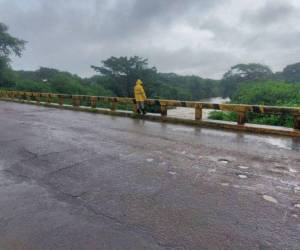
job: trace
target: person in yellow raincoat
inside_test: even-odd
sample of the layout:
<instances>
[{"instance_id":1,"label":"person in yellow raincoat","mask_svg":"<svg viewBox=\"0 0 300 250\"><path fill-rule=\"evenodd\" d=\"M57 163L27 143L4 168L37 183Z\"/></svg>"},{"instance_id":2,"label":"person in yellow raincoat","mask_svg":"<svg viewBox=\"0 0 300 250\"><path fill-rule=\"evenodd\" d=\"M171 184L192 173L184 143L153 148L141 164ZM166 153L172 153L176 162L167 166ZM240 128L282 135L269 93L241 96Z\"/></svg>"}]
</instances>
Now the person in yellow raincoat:
<instances>
[{"instance_id":1,"label":"person in yellow raincoat","mask_svg":"<svg viewBox=\"0 0 300 250\"><path fill-rule=\"evenodd\" d=\"M147 98L143 87L143 82L139 79L138 79L134 88L134 94L136 102L137 107L137 111L140 115L141 113L146 114L145 107L145 102Z\"/></svg>"}]
</instances>

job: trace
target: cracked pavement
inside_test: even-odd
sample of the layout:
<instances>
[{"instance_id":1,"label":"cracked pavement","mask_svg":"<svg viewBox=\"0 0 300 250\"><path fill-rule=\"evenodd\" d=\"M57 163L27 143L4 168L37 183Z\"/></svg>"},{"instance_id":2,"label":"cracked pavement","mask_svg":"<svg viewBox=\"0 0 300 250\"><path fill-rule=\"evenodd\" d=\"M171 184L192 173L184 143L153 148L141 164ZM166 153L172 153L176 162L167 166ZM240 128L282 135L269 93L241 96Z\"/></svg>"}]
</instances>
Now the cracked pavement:
<instances>
[{"instance_id":1,"label":"cracked pavement","mask_svg":"<svg viewBox=\"0 0 300 250\"><path fill-rule=\"evenodd\" d=\"M175 125L49 108L0 101L0 249L59 249L246 249L300 249L300 140L295 138L267 136Z\"/></svg>"}]
</instances>

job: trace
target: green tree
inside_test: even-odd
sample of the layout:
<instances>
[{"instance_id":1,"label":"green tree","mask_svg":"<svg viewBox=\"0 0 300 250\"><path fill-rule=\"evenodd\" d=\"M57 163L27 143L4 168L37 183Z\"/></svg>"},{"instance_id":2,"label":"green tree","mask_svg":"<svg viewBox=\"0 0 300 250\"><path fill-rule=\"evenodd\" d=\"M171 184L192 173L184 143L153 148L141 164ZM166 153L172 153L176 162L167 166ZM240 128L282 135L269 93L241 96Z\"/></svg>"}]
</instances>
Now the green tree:
<instances>
[{"instance_id":1,"label":"green tree","mask_svg":"<svg viewBox=\"0 0 300 250\"><path fill-rule=\"evenodd\" d=\"M0 87L12 87L15 79L15 76L13 72L10 67L10 57L14 55L20 57L25 47L25 41L12 36L8 33L8 28L5 24L1 23L0 24Z\"/></svg>"},{"instance_id":2,"label":"green tree","mask_svg":"<svg viewBox=\"0 0 300 250\"><path fill-rule=\"evenodd\" d=\"M74 94L85 94L85 90L84 88L77 79L72 78L70 75L62 73L58 73L50 80L49 81L50 86L52 91L57 93Z\"/></svg>"},{"instance_id":3,"label":"green tree","mask_svg":"<svg viewBox=\"0 0 300 250\"><path fill-rule=\"evenodd\" d=\"M223 97L227 97L229 96L231 97L233 93L237 90L240 85L246 82L253 81L272 79L273 75L273 73L269 67L261 64L252 63L250 64L240 64L233 66L230 70L225 73L221 81L221 88Z\"/></svg>"},{"instance_id":4,"label":"green tree","mask_svg":"<svg viewBox=\"0 0 300 250\"><path fill-rule=\"evenodd\" d=\"M110 81L109 89L113 92L118 96L133 97L133 88L135 83L138 78L142 79L145 85L147 94L152 96L153 89L151 86L156 81L157 71L155 67L148 67L148 60L137 56L132 57L111 57L106 60L102 61L102 66L91 66L94 70L104 76L108 77Z\"/></svg>"},{"instance_id":5,"label":"green tree","mask_svg":"<svg viewBox=\"0 0 300 250\"><path fill-rule=\"evenodd\" d=\"M46 83L39 82L28 80L18 80L16 84L16 90L21 91L36 92L40 92L47 93L51 92L51 90L48 84Z\"/></svg>"},{"instance_id":6,"label":"green tree","mask_svg":"<svg viewBox=\"0 0 300 250\"><path fill-rule=\"evenodd\" d=\"M296 64L289 65L285 67L282 73L284 80L291 83L300 82L300 63L294 63Z\"/></svg>"}]
</instances>

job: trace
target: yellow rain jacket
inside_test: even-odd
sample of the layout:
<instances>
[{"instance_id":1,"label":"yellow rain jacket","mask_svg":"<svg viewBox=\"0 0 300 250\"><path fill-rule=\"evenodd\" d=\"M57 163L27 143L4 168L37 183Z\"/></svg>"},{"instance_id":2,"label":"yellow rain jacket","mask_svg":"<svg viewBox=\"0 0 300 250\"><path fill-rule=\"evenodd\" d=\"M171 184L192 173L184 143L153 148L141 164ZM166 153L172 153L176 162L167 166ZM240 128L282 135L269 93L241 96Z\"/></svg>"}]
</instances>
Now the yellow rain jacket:
<instances>
[{"instance_id":1,"label":"yellow rain jacket","mask_svg":"<svg viewBox=\"0 0 300 250\"><path fill-rule=\"evenodd\" d=\"M134 88L134 92L135 98L137 102L142 102L146 100L147 98L142 84L143 84L141 80L139 79L138 79Z\"/></svg>"}]
</instances>

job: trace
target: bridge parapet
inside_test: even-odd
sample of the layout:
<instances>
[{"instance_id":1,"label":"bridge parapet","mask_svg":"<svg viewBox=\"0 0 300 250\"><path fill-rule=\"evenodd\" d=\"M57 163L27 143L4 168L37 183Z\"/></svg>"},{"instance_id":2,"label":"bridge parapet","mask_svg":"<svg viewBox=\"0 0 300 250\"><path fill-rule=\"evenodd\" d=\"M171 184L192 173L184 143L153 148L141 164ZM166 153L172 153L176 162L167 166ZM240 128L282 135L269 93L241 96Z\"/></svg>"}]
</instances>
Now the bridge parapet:
<instances>
[{"instance_id":1,"label":"bridge parapet","mask_svg":"<svg viewBox=\"0 0 300 250\"><path fill-rule=\"evenodd\" d=\"M300 108L290 107L267 106L257 105L231 104L219 104L191 101L168 100L156 99L148 99L146 102L148 106L159 106L161 118L162 121L166 120L168 108L179 107L187 107L195 109L195 115L194 122L202 123L202 117L203 109L211 109L215 110L236 112L238 114L237 125L238 127L245 126L247 119L247 113L250 112L262 114L290 115L294 117L294 129L299 130L300 128ZM41 104L61 106L70 106L76 109L80 109L82 106L91 108L93 110L97 109L98 106L102 104L108 104L107 108L109 108L111 112L118 112L118 105L129 105L132 112L135 116L137 112L136 107L136 103L135 98L98 96L76 95L64 94L44 93L13 91L0 90L0 99L34 103L39 105Z\"/></svg>"}]
</instances>

